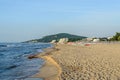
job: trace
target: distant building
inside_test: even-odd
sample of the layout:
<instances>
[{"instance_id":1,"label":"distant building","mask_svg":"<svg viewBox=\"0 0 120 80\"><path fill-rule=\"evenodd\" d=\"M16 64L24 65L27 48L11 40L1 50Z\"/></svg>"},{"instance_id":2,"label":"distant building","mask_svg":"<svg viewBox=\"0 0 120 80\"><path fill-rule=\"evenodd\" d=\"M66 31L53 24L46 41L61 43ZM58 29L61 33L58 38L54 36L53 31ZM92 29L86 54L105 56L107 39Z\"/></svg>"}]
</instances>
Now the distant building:
<instances>
[{"instance_id":1,"label":"distant building","mask_svg":"<svg viewBox=\"0 0 120 80\"><path fill-rule=\"evenodd\" d=\"M93 39L93 42L100 42L100 39Z\"/></svg>"},{"instance_id":2,"label":"distant building","mask_svg":"<svg viewBox=\"0 0 120 80\"><path fill-rule=\"evenodd\" d=\"M92 41L94 39L92 38L87 38L86 37L87 41Z\"/></svg>"},{"instance_id":3,"label":"distant building","mask_svg":"<svg viewBox=\"0 0 120 80\"><path fill-rule=\"evenodd\" d=\"M107 37L108 41L109 40L113 37Z\"/></svg>"},{"instance_id":4,"label":"distant building","mask_svg":"<svg viewBox=\"0 0 120 80\"><path fill-rule=\"evenodd\" d=\"M69 39L67 38L61 38L58 43L62 44L67 43Z\"/></svg>"},{"instance_id":5,"label":"distant building","mask_svg":"<svg viewBox=\"0 0 120 80\"><path fill-rule=\"evenodd\" d=\"M53 40L49 43L56 43L56 40Z\"/></svg>"}]
</instances>

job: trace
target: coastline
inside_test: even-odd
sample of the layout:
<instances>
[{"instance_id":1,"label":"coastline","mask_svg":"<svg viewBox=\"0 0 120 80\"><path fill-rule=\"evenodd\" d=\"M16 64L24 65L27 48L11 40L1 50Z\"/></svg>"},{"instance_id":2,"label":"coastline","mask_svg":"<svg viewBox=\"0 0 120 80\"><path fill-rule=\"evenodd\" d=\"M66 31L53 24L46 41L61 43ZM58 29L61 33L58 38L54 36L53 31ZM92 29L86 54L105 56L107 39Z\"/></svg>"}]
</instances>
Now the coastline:
<instances>
[{"instance_id":1,"label":"coastline","mask_svg":"<svg viewBox=\"0 0 120 80\"><path fill-rule=\"evenodd\" d=\"M97 44L92 44L85 46L78 45L60 44L56 46L54 47L56 48L50 48L46 50L46 52L41 53L43 54L38 54L37 57L40 58L44 59L45 61L44 65L41 67L39 73L38 73L32 77L39 78L41 78L45 80L84 80L118 80L120 77L120 60L119 62L120 57L119 50L120 46L119 44L115 44L95 43Z\"/></svg>"},{"instance_id":2,"label":"coastline","mask_svg":"<svg viewBox=\"0 0 120 80\"><path fill-rule=\"evenodd\" d=\"M59 75L60 77L61 71L62 71L60 66L59 65L52 57L52 53L56 51L58 51L58 49L54 47L50 47L52 48L47 48L43 50L43 52L34 56L34 58L39 58L44 60L45 61L41 68L40 67L40 71L36 74L31 77L36 78L42 78L44 80L49 80L47 79L52 80L59 80Z\"/></svg>"}]
</instances>

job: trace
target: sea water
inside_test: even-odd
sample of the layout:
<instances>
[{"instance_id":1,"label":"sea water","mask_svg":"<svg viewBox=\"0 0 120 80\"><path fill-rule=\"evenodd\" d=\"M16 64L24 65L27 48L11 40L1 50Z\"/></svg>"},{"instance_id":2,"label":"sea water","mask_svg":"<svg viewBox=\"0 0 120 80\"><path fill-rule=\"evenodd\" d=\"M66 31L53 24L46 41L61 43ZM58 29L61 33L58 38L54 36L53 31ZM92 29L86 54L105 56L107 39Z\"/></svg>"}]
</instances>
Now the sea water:
<instances>
[{"instance_id":1,"label":"sea water","mask_svg":"<svg viewBox=\"0 0 120 80\"><path fill-rule=\"evenodd\" d=\"M52 45L47 43L0 43L0 80L24 80L29 77L37 73L39 69L43 63L44 61L40 59L28 59L28 56L32 54L36 54L42 52L43 49L45 48L52 47Z\"/></svg>"}]
</instances>

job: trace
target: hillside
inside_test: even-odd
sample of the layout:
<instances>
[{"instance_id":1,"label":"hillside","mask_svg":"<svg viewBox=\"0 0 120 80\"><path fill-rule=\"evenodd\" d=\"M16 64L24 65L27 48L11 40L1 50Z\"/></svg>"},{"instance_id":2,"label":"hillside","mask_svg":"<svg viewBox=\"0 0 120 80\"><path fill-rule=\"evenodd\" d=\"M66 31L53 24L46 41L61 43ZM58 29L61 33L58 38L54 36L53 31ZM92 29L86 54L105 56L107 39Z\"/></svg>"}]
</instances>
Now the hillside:
<instances>
[{"instance_id":1,"label":"hillside","mask_svg":"<svg viewBox=\"0 0 120 80\"><path fill-rule=\"evenodd\" d=\"M68 38L70 42L71 41L75 41L80 40L85 38L87 38L83 36L79 36L66 33L60 33L58 34L57 34L45 36L44 37L40 39L36 39L27 41L25 42L52 42L50 41L55 40L59 41L60 38Z\"/></svg>"}]
</instances>

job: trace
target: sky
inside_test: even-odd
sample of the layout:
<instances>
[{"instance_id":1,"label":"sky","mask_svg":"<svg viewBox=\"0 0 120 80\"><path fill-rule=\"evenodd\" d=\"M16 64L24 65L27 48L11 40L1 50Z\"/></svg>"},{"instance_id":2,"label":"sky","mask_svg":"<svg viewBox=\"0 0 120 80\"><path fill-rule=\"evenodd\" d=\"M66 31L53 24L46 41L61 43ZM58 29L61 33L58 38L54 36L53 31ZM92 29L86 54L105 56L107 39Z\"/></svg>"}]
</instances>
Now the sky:
<instances>
[{"instance_id":1,"label":"sky","mask_svg":"<svg viewBox=\"0 0 120 80\"><path fill-rule=\"evenodd\" d=\"M120 0L0 0L0 42L19 42L33 39L40 38L44 36L59 33L67 33L74 34L82 36L93 37L105 37L112 36L117 32L119 32L120 28Z\"/></svg>"}]
</instances>

